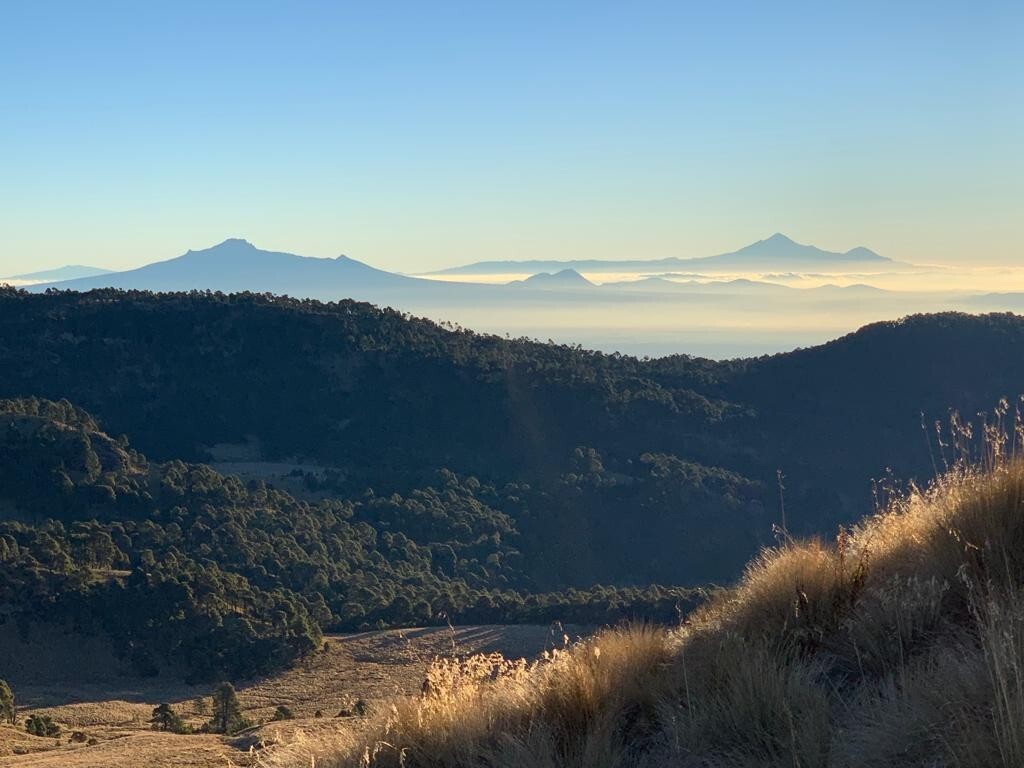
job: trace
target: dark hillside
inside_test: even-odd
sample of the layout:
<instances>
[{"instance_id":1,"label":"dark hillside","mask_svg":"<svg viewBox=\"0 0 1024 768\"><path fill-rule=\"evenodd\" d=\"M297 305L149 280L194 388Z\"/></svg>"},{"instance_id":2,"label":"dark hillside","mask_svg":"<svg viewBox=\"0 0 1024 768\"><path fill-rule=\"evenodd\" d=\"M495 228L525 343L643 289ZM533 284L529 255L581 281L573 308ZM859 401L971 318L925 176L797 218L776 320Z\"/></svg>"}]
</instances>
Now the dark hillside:
<instances>
[{"instance_id":1,"label":"dark hillside","mask_svg":"<svg viewBox=\"0 0 1024 768\"><path fill-rule=\"evenodd\" d=\"M788 526L796 532L830 532L871 508L871 482L891 466L902 479L926 477L934 471L920 420L945 419L951 405L968 414L990 409L1000 397L1024 391L1024 319L1010 315L935 315L873 325L827 345L772 357L721 363L681 356L649 360L590 352L580 348L475 334L350 301L327 304L261 295L176 294L106 291L36 295L6 289L0 296L0 396L66 398L94 414L108 435L125 434L151 459L205 462L224 451L246 451L246 460L309 463L333 468L311 484L317 493L355 502L370 490L377 499L436 487L439 470L479 483L467 495L514 521L523 576L532 588L651 583L697 584L732 578L780 520L775 473L783 470Z\"/></svg>"},{"instance_id":2,"label":"dark hillside","mask_svg":"<svg viewBox=\"0 0 1024 768\"><path fill-rule=\"evenodd\" d=\"M1024 391L1024 318L1011 314L970 315L961 313L910 316L899 321L875 323L825 345L745 362L722 388L713 390L717 396L744 403L756 410L763 455L770 455L793 481L792 485L815 483L863 500L867 478L881 478L889 467L897 479L926 482L954 456L937 443L936 422L947 424L952 410L972 420L980 413L990 413L1001 397L1012 400ZM801 532L813 532L821 525L813 510L805 508Z\"/></svg>"},{"instance_id":3,"label":"dark hillside","mask_svg":"<svg viewBox=\"0 0 1024 768\"><path fill-rule=\"evenodd\" d=\"M672 449L685 441L695 455L713 438L713 425L740 413L727 403L707 399L687 385L685 373L677 369L667 386L646 375L639 361L564 347L453 331L388 310L348 301L331 304L249 295L119 293L114 291L38 296L8 291L0 299L0 395L65 397L99 415L108 431L128 433L152 457L206 459L205 447L257 437L265 459L299 455L359 470L407 472L447 465L487 475L554 469L579 445L609 445L630 453ZM693 361L694 380L714 363Z\"/></svg>"}]
</instances>

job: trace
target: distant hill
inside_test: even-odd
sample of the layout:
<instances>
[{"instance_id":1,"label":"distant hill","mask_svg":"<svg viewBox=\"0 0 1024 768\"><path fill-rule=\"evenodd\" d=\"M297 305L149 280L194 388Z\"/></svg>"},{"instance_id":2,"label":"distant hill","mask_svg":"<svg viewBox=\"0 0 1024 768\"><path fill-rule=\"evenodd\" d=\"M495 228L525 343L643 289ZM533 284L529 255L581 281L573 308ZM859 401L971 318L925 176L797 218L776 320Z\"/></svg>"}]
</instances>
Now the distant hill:
<instances>
[{"instance_id":1,"label":"distant hill","mask_svg":"<svg viewBox=\"0 0 1024 768\"><path fill-rule=\"evenodd\" d=\"M793 294L799 290L781 284L746 279L718 280L670 280L660 277L649 277L636 280L602 283L601 287L607 290L614 290L667 293L723 294L736 296L765 295L782 295ZM805 292L804 296L809 296L810 292Z\"/></svg>"},{"instance_id":2,"label":"distant hill","mask_svg":"<svg viewBox=\"0 0 1024 768\"><path fill-rule=\"evenodd\" d=\"M671 257L653 260L636 259L610 260L568 260L485 261L438 271L436 275L491 275L496 274L554 272L570 269L585 273L666 272L681 270L694 271L737 270L806 271L810 269L821 272L867 269L885 270L909 265L891 260L863 247L857 247L844 252L835 252L797 243L780 232L733 252L706 257L688 258Z\"/></svg>"},{"instance_id":3,"label":"distant hill","mask_svg":"<svg viewBox=\"0 0 1024 768\"><path fill-rule=\"evenodd\" d=\"M555 273L542 273L536 274L524 280L514 281L507 284L511 286L539 289L544 290L568 290L592 288L596 286L573 269L566 269Z\"/></svg>"},{"instance_id":4,"label":"distant hill","mask_svg":"<svg viewBox=\"0 0 1024 768\"><path fill-rule=\"evenodd\" d=\"M68 265L59 268L15 275L0 278L0 283L7 279L21 283L37 283L70 280L98 276L112 273L112 270L89 266L79 265Z\"/></svg>"},{"instance_id":5,"label":"distant hill","mask_svg":"<svg viewBox=\"0 0 1024 768\"><path fill-rule=\"evenodd\" d=\"M998 311L996 310L1020 312L1024 309L1024 292L995 292L975 295L964 299L965 304L979 311Z\"/></svg>"}]
</instances>

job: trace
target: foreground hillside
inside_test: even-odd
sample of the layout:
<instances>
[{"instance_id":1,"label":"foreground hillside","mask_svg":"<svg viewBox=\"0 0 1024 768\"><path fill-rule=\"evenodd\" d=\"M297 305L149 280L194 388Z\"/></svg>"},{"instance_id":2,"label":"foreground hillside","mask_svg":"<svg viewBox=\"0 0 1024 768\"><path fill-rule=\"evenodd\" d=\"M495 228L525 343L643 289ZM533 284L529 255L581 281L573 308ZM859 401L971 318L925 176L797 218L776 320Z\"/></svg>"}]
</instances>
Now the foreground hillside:
<instances>
[{"instance_id":1,"label":"foreground hillside","mask_svg":"<svg viewBox=\"0 0 1024 768\"><path fill-rule=\"evenodd\" d=\"M915 491L833 541L789 541L752 561L739 584L693 614L678 632L642 627L609 631L534 664L482 657L438 663L431 671L432 688L419 701L399 700L373 738L349 751L325 749L319 765L472 768L515 766L664 766L930 766L1024 766L1024 654L1024 462L1014 459L983 472L961 468L944 475L929 491Z\"/></svg>"}]
</instances>

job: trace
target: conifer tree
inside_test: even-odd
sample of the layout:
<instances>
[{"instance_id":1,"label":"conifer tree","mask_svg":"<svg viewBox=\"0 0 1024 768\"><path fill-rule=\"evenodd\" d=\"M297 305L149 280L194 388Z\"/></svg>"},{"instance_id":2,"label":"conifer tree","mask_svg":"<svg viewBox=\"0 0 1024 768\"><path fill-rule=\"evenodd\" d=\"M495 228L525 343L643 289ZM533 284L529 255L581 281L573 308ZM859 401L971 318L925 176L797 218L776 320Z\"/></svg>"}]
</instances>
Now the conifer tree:
<instances>
[{"instance_id":1,"label":"conifer tree","mask_svg":"<svg viewBox=\"0 0 1024 768\"><path fill-rule=\"evenodd\" d=\"M245 728L249 725L242 715L240 706L235 689L231 684L226 682L220 685L213 694L212 718L209 724L209 729L214 732L229 734L233 734Z\"/></svg>"},{"instance_id":2,"label":"conifer tree","mask_svg":"<svg viewBox=\"0 0 1024 768\"><path fill-rule=\"evenodd\" d=\"M16 723L15 699L11 689L5 680L0 679L0 722L4 722L13 725Z\"/></svg>"},{"instance_id":3,"label":"conifer tree","mask_svg":"<svg viewBox=\"0 0 1024 768\"><path fill-rule=\"evenodd\" d=\"M170 704L166 703L162 703L153 709L152 716L150 721L154 730L180 732L184 730L184 724L181 718L172 708Z\"/></svg>"}]
</instances>

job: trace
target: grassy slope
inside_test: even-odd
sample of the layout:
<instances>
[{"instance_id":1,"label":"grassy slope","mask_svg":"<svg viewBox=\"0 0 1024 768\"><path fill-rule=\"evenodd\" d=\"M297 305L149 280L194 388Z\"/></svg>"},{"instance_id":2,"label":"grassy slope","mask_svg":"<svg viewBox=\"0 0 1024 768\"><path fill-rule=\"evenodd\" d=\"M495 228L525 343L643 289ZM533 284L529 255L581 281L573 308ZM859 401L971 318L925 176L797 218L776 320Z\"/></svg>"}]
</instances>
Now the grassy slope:
<instances>
[{"instance_id":1,"label":"grassy slope","mask_svg":"<svg viewBox=\"0 0 1024 768\"><path fill-rule=\"evenodd\" d=\"M458 766L466 768L516 766L1019 766L1024 765L1024 561L1024 462L1004 461L986 471L959 469L942 476L928 491L914 491L833 542L788 542L752 561L738 586L717 596L677 632L635 628L606 632L531 666L488 656L436 664L429 696L399 702L368 747L371 766ZM362 747L330 758L336 767L366 764Z\"/></svg>"}]
</instances>

